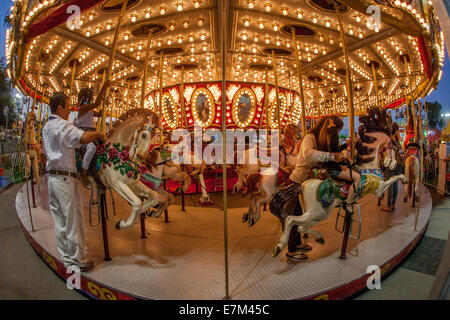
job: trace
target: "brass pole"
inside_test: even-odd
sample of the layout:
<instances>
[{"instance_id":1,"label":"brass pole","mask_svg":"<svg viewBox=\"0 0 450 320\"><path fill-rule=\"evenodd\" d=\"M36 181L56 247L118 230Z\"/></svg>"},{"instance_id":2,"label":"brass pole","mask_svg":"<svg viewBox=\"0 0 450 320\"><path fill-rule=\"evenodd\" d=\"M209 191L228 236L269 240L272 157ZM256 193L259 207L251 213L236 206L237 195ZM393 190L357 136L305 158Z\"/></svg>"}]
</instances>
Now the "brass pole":
<instances>
[{"instance_id":1,"label":"brass pole","mask_svg":"<svg viewBox=\"0 0 450 320\"><path fill-rule=\"evenodd\" d=\"M266 124L265 122L266 132L267 137L268 139L269 129L269 116L268 105L269 99L268 95L269 91L268 78L268 68L266 65L265 70L265 84L264 99L264 103L263 112L265 113L266 117ZM261 120L260 126L261 128L262 121L262 117Z\"/></svg>"},{"instance_id":2,"label":"brass pole","mask_svg":"<svg viewBox=\"0 0 450 320\"><path fill-rule=\"evenodd\" d=\"M72 72L71 77L69 99L69 106L72 102L73 87L74 83L75 77L77 66L78 61L76 60L72 60L73 62Z\"/></svg>"},{"instance_id":3,"label":"brass pole","mask_svg":"<svg viewBox=\"0 0 450 320\"><path fill-rule=\"evenodd\" d=\"M279 100L279 90L278 83L277 66L275 52L273 49L272 52L273 68L275 84L276 96L276 107L277 121L279 133L279 141L281 145L281 114L280 116L281 103Z\"/></svg>"},{"instance_id":4,"label":"brass pole","mask_svg":"<svg viewBox=\"0 0 450 320\"><path fill-rule=\"evenodd\" d=\"M163 51L161 51L160 58L159 78L159 110L158 110L160 118L162 119L163 118L162 109L162 104L163 86ZM160 141L162 145L164 141L164 136L162 133L160 136Z\"/></svg>"},{"instance_id":5,"label":"brass pole","mask_svg":"<svg viewBox=\"0 0 450 320\"><path fill-rule=\"evenodd\" d=\"M158 111L160 116L162 117L162 103L163 85L163 51L161 51L160 55L160 59L159 78L159 109Z\"/></svg>"},{"instance_id":6,"label":"brass pole","mask_svg":"<svg viewBox=\"0 0 450 320\"><path fill-rule=\"evenodd\" d=\"M226 105L226 76L227 42L226 38L227 32L227 27L229 4L229 0L219 1L219 8L221 8L221 40L222 86L222 131L223 141L222 145L223 151L223 168L222 166L223 174L223 200L224 244L225 283L225 295L224 299L228 300L230 299L229 288L229 267L228 254L229 256L228 247L228 214L227 181L227 165L226 150L227 146L226 117L225 107Z\"/></svg>"},{"instance_id":7,"label":"brass pole","mask_svg":"<svg viewBox=\"0 0 450 320\"><path fill-rule=\"evenodd\" d=\"M130 109L130 105L129 103L130 99L131 83L128 79L127 82L127 98L125 106L125 112L129 110ZM141 98L141 108L143 108L143 102ZM118 110L118 108L115 109Z\"/></svg>"},{"instance_id":8,"label":"brass pole","mask_svg":"<svg viewBox=\"0 0 450 320\"><path fill-rule=\"evenodd\" d=\"M417 141L416 119L415 114L415 109L412 85L412 81L409 68L409 65L408 65L406 56L404 56L404 60L407 76L408 74L409 89L410 99L412 118L413 116L414 132L414 141ZM407 110L409 109L407 104ZM408 118L408 123L409 121L409 116Z\"/></svg>"},{"instance_id":9,"label":"brass pole","mask_svg":"<svg viewBox=\"0 0 450 320\"><path fill-rule=\"evenodd\" d=\"M293 43L297 68L297 73L299 84L299 89L301 105L301 117L302 135L305 136L307 132L306 123L306 115L305 104L302 80L302 70L300 62L299 54L297 45L296 36L296 32L294 27L292 27L291 30L292 35L293 39Z\"/></svg>"},{"instance_id":10,"label":"brass pole","mask_svg":"<svg viewBox=\"0 0 450 320\"><path fill-rule=\"evenodd\" d=\"M337 2L334 2L334 5L340 28L340 33L342 44L345 61L346 73L346 83L347 91L348 109L349 123L350 139L352 146L351 151L351 155L354 162L355 159L355 132L354 115L354 111L353 90L352 81L350 72L351 72L349 61L347 46L344 30L342 24L341 17L339 9Z\"/></svg>"},{"instance_id":11,"label":"brass pole","mask_svg":"<svg viewBox=\"0 0 450 320\"><path fill-rule=\"evenodd\" d=\"M378 85L376 71L375 66L373 61L372 60L371 65L373 76L373 83L375 87L376 101L376 106L381 109L381 107L379 103L379 98Z\"/></svg>"},{"instance_id":12,"label":"brass pole","mask_svg":"<svg viewBox=\"0 0 450 320\"><path fill-rule=\"evenodd\" d=\"M114 60L116 54L118 38L123 20L124 14L128 4L128 0L124 0L121 11L120 16L119 16L114 38L110 57L108 67L106 71L105 80L109 80L111 73ZM101 114L100 131L104 133L106 128L105 129L106 118L105 113L106 115L106 106L105 104L107 99L104 99L102 106Z\"/></svg>"},{"instance_id":13,"label":"brass pole","mask_svg":"<svg viewBox=\"0 0 450 320\"><path fill-rule=\"evenodd\" d=\"M146 55L144 65L144 70L142 82L141 95L141 108L144 108L145 96L145 92L147 84L148 72L148 63L150 56L150 50L153 28L152 28L148 30L149 32L147 45L146 50Z\"/></svg>"},{"instance_id":14,"label":"brass pole","mask_svg":"<svg viewBox=\"0 0 450 320\"><path fill-rule=\"evenodd\" d=\"M314 81L316 82L316 96L317 104L318 116L319 121L321 117L320 103L319 90L319 84L318 80Z\"/></svg>"},{"instance_id":15,"label":"brass pole","mask_svg":"<svg viewBox=\"0 0 450 320\"><path fill-rule=\"evenodd\" d=\"M184 73L185 75L184 65L182 65L181 76L180 92L181 108L181 128L184 129L186 123L186 130L188 126L187 123L187 120L185 124L186 116L185 108L184 95Z\"/></svg>"},{"instance_id":16,"label":"brass pole","mask_svg":"<svg viewBox=\"0 0 450 320\"><path fill-rule=\"evenodd\" d=\"M42 140L41 139L41 135L42 119L43 104L43 100L45 96L47 89L48 88L45 88L43 94L41 98L41 101L38 113L39 120L38 131L38 141Z\"/></svg>"}]
</instances>

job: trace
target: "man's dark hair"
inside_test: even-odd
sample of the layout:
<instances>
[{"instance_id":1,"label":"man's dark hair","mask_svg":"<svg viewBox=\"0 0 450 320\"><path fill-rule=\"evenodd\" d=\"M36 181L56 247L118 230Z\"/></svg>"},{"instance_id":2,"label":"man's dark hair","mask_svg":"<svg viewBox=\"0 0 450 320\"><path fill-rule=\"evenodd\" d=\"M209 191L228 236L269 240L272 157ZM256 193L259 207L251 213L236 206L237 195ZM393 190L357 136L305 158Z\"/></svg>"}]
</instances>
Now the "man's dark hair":
<instances>
[{"instance_id":1,"label":"man's dark hair","mask_svg":"<svg viewBox=\"0 0 450 320\"><path fill-rule=\"evenodd\" d=\"M58 92L53 95L50 100L50 109L52 114L54 114L57 112L58 106L62 106L65 107L66 101L66 99L68 99L67 95L66 95L62 92Z\"/></svg>"}]
</instances>

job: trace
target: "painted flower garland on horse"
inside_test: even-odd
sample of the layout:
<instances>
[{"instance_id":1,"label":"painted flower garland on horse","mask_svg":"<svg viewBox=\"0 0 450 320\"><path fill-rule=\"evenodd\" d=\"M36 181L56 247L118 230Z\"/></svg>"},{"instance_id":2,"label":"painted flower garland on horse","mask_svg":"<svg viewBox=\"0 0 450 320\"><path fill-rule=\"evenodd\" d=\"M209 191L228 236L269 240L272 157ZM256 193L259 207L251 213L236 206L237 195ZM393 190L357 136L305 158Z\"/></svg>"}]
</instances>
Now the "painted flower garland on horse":
<instances>
[{"instance_id":1,"label":"painted flower garland on horse","mask_svg":"<svg viewBox=\"0 0 450 320\"><path fill-rule=\"evenodd\" d=\"M114 166L114 170L119 171L122 175L126 176L131 179L137 180L140 174L144 174L147 170L147 167L145 165L136 163L130 159L130 153L129 155L130 147L128 146L123 146L119 143L113 144L109 143L105 145L101 144L97 145L97 171L100 171L101 168L105 169L108 165L110 167Z\"/></svg>"}]
</instances>

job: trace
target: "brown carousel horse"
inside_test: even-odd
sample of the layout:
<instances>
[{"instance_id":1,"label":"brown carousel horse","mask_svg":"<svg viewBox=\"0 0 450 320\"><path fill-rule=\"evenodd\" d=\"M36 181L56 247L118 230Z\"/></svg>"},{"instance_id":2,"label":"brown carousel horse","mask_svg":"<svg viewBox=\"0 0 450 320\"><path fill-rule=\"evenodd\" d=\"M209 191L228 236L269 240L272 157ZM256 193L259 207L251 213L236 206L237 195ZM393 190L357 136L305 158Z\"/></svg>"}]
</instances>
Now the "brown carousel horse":
<instances>
[{"instance_id":1,"label":"brown carousel horse","mask_svg":"<svg viewBox=\"0 0 450 320\"><path fill-rule=\"evenodd\" d=\"M270 158L272 152L280 152L279 157L279 166L276 168L266 168L264 173L261 172L262 166L259 160L256 164L249 164L249 160L252 152L260 151L258 159L261 155L261 151L254 148L245 151L245 159L246 163L242 165L236 165L236 171L238 174L238 181L234 188L235 190L239 190L242 183L246 180L246 188L243 192L243 195L250 194L250 205L248 211L243 215L242 222L244 223L248 221L248 226L251 227L260 219L261 213L261 207L266 203L271 200L276 190L278 172L280 171L288 176L295 166L298 153L300 149L301 141L301 129L298 125L288 124L285 129L281 147L270 148L265 150L264 155Z\"/></svg>"},{"instance_id":2,"label":"brown carousel horse","mask_svg":"<svg viewBox=\"0 0 450 320\"><path fill-rule=\"evenodd\" d=\"M35 126L36 116L34 112L30 112L27 117L25 127L25 146L26 154L25 169L26 175L30 175L30 169L33 174L33 180L38 186L40 182L39 165L39 159L41 152L40 145L37 141L36 137Z\"/></svg>"}]
</instances>

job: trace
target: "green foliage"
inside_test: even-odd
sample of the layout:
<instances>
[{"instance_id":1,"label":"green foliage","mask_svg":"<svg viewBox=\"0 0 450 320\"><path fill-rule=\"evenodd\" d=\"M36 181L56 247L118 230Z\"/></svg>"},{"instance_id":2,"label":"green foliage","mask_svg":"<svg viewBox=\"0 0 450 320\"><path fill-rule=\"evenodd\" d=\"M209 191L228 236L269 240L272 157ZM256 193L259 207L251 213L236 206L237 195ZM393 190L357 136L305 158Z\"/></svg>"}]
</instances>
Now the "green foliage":
<instances>
[{"instance_id":1,"label":"green foliage","mask_svg":"<svg viewBox=\"0 0 450 320\"><path fill-rule=\"evenodd\" d=\"M10 82L8 78L7 78L5 58L1 58L0 61L0 126L6 127L6 118L3 114L3 110L5 107L9 107L8 120L8 127L10 127L13 122L17 121L18 116L16 112L16 101L12 94Z\"/></svg>"},{"instance_id":2,"label":"green foliage","mask_svg":"<svg viewBox=\"0 0 450 320\"><path fill-rule=\"evenodd\" d=\"M427 102L428 116L428 127L431 128L438 128L436 129L442 128L444 124L444 120L442 116L441 115L442 109L442 105L438 102Z\"/></svg>"}]
</instances>

